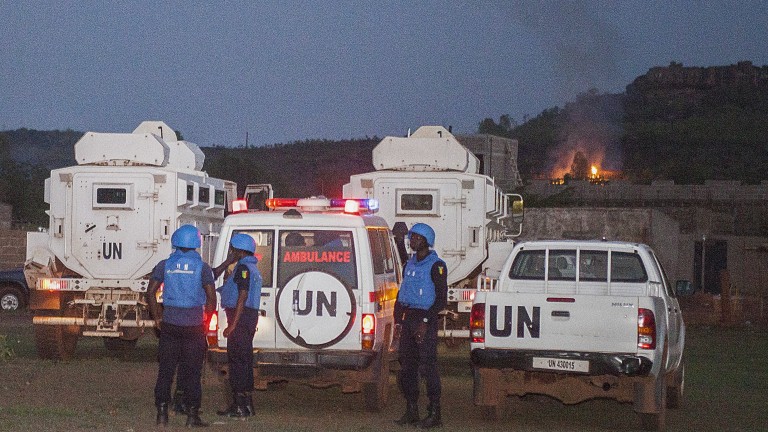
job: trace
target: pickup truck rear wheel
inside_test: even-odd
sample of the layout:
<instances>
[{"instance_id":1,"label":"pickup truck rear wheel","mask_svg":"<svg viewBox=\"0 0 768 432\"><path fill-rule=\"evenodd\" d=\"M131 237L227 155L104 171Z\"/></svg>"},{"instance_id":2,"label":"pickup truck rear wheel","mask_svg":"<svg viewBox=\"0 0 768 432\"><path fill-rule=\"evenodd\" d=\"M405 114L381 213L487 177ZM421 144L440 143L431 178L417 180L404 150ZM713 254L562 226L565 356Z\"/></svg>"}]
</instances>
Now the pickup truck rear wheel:
<instances>
[{"instance_id":1,"label":"pickup truck rear wheel","mask_svg":"<svg viewBox=\"0 0 768 432\"><path fill-rule=\"evenodd\" d=\"M79 326L50 325L42 324L34 324L35 343L38 355L41 359L64 360L71 358L75 351L80 331ZM37 314L43 316L61 316L60 311L36 311Z\"/></svg>"},{"instance_id":2,"label":"pickup truck rear wheel","mask_svg":"<svg viewBox=\"0 0 768 432\"><path fill-rule=\"evenodd\" d=\"M23 295L20 289L14 286L0 286L0 308L3 312L19 310L24 306Z\"/></svg>"},{"instance_id":3,"label":"pickup truck rear wheel","mask_svg":"<svg viewBox=\"0 0 768 432\"><path fill-rule=\"evenodd\" d=\"M681 362L680 366L675 372L667 389L667 402L666 404L667 408L677 409L682 407L684 400L685 372L685 363Z\"/></svg>"},{"instance_id":4,"label":"pickup truck rear wheel","mask_svg":"<svg viewBox=\"0 0 768 432\"><path fill-rule=\"evenodd\" d=\"M666 395L666 386L662 386L662 395L661 402L659 405L658 412L654 413L638 413L640 420L642 429L652 431L663 431L666 427L666 410L667 406Z\"/></svg>"}]
</instances>

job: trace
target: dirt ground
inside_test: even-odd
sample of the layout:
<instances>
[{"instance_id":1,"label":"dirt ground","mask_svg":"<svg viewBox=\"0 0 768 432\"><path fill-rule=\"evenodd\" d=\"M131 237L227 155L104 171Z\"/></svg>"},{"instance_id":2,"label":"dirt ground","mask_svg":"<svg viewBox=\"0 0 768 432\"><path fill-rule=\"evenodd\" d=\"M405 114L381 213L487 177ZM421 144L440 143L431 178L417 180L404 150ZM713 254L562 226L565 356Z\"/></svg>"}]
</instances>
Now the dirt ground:
<instances>
[{"instance_id":1,"label":"dirt ground","mask_svg":"<svg viewBox=\"0 0 768 432\"><path fill-rule=\"evenodd\" d=\"M135 351L121 357L110 356L99 340L81 338L75 359L64 362L39 360L35 355L30 314L25 313L0 314L0 335L6 335L6 347L15 350L11 360L0 361L0 431L51 431L74 430L131 431L154 430L153 388L157 370L155 360L157 343L153 335L143 337ZM683 409L667 412L668 431L768 431L768 372L764 365L768 347L768 332L749 328L732 329L696 328L689 331L687 350L686 402ZM469 367L467 344L451 349L441 347L440 364L443 381L443 431L629 431L638 429L638 420L630 405L607 400L594 400L568 407L548 397L534 395L507 399L501 420L489 422L472 403L472 380ZM360 394L342 394L338 388L316 389L298 385L278 385L253 395L258 415L247 420L222 419L213 412L224 405L223 387L211 371L206 371L202 418L213 423L208 430L331 431L409 431L392 423L403 411L404 403L396 388L394 373L390 378L390 403L385 411L373 414L363 410ZM184 418L172 418L168 430L183 428Z\"/></svg>"}]
</instances>

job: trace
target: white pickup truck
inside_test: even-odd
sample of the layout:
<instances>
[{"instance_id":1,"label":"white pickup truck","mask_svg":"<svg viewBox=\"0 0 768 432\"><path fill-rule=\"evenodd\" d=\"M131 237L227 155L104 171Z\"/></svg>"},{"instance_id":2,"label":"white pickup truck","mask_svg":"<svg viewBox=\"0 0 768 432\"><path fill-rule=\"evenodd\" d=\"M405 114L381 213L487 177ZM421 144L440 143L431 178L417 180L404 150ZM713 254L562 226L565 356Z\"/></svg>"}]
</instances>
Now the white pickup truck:
<instances>
[{"instance_id":1,"label":"white pickup truck","mask_svg":"<svg viewBox=\"0 0 768 432\"><path fill-rule=\"evenodd\" d=\"M691 282L679 280L675 287L671 286L655 254L648 245L620 242L559 240L522 242L515 246L504 267L496 291L477 291L471 311L471 358L474 380L474 404L485 408L492 417L498 416L500 404L506 396L541 394L552 396L569 405L595 398L608 398L623 402L632 402L644 429L664 430L666 408L678 408L682 402L684 383L683 355L685 328L677 296L691 292Z\"/></svg>"}]
</instances>

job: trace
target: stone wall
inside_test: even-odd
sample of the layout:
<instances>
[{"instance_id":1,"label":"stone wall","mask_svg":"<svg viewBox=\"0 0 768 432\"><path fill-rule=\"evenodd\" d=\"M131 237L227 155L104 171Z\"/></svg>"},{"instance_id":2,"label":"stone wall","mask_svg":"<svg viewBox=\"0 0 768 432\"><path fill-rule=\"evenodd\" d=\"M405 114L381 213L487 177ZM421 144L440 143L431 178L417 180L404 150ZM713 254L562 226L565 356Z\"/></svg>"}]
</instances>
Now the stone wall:
<instances>
[{"instance_id":1,"label":"stone wall","mask_svg":"<svg viewBox=\"0 0 768 432\"><path fill-rule=\"evenodd\" d=\"M9 269L23 266L26 256L26 231L6 229L0 229L0 269Z\"/></svg>"},{"instance_id":2,"label":"stone wall","mask_svg":"<svg viewBox=\"0 0 768 432\"><path fill-rule=\"evenodd\" d=\"M9 204L0 203L0 229L10 229L12 225L12 208Z\"/></svg>"}]
</instances>

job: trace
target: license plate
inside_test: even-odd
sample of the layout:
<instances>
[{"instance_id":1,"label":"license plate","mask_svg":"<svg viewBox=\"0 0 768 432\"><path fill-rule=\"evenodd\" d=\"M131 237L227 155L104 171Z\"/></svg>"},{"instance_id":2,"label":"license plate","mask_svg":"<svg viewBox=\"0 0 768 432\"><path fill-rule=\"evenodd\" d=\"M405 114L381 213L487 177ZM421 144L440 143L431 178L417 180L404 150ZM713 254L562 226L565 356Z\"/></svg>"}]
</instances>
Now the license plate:
<instances>
[{"instance_id":1,"label":"license plate","mask_svg":"<svg viewBox=\"0 0 768 432\"><path fill-rule=\"evenodd\" d=\"M576 360L540 357L533 357L533 368L542 369L564 371L589 373L589 361L583 360Z\"/></svg>"}]
</instances>

